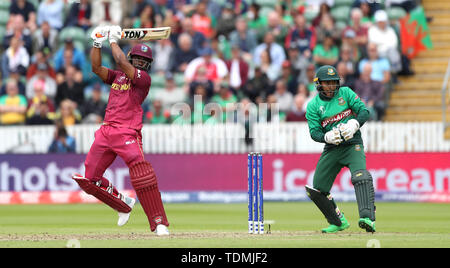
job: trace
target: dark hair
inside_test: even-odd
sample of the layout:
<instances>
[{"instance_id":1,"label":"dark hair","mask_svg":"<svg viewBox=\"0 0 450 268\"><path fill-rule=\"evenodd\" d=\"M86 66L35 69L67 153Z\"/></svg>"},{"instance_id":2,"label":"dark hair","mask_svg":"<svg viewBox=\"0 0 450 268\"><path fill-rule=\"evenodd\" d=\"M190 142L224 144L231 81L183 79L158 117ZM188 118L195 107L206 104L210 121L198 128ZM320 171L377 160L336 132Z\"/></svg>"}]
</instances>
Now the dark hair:
<instances>
[{"instance_id":1,"label":"dark hair","mask_svg":"<svg viewBox=\"0 0 450 268\"><path fill-rule=\"evenodd\" d=\"M59 126L57 131L58 135L58 137L66 137L68 136L66 128L63 126Z\"/></svg>"}]
</instances>

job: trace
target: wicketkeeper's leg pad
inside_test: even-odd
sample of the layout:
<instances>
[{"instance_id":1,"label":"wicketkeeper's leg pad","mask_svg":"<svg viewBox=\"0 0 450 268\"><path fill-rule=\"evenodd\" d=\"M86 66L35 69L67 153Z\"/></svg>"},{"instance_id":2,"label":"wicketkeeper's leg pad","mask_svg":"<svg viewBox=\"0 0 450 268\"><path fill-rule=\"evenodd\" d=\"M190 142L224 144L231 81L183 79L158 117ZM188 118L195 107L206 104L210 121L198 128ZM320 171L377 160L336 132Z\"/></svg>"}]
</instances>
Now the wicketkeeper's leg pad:
<instances>
[{"instance_id":1,"label":"wicketkeeper's leg pad","mask_svg":"<svg viewBox=\"0 0 450 268\"><path fill-rule=\"evenodd\" d=\"M330 199L329 198L330 194L328 193L323 193L318 190L306 185L305 188L308 196L315 204L326 218L329 224L332 224L337 226L341 226L343 224L342 223L337 213L337 207L335 203Z\"/></svg>"},{"instance_id":2,"label":"wicketkeeper's leg pad","mask_svg":"<svg viewBox=\"0 0 450 268\"><path fill-rule=\"evenodd\" d=\"M373 221L375 221L375 193L373 184L373 180L371 174L366 170L359 170L352 173L351 180L352 184L354 185L357 203L358 204L359 214L360 218L368 218Z\"/></svg>"},{"instance_id":3,"label":"wicketkeeper's leg pad","mask_svg":"<svg viewBox=\"0 0 450 268\"><path fill-rule=\"evenodd\" d=\"M92 195L118 212L127 213L131 212L131 207L126 204L124 200L125 197L121 194L117 192L111 183L105 179L108 183L107 185L102 185L104 184L102 179L95 181L91 181L90 179L86 178L79 174L75 174L72 178L76 181L82 190L91 195Z\"/></svg>"},{"instance_id":4,"label":"wicketkeeper's leg pad","mask_svg":"<svg viewBox=\"0 0 450 268\"><path fill-rule=\"evenodd\" d=\"M157 225L161 224L169 226L169 223L167 219L162 201L160 192L158 188L156 175L150 163L146 161L140 161L130 166L130 176L132 185L136 192L138 198L147 216L148 220L150 224L151 231L155 231Z\"/></svg>"}]
</instances>

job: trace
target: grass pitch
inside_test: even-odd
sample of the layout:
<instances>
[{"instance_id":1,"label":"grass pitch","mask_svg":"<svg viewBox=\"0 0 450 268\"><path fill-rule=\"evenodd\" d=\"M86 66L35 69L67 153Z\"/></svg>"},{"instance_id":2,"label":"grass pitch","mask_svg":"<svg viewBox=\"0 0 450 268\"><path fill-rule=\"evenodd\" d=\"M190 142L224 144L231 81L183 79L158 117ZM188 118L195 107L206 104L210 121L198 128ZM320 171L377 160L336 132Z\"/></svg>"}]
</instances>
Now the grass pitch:
<instances>
[{"instance_id":1,"label":"grass pitch","mask_svg":"<svg viewBox=\"0 0 450 268\"><path fill-rule=\"evenodd\" d=\"M150 232L146 217L140 205L136 206L128 223L122 227L117 227L117 213L102 204L50 205L0 205L0 247L54 247L58 248L78 246L83 248L92 247L141 247L164 248L290 248L313 247L430 247L450 247L450 204L412 203L377 203L376 233L367 233L357 226L358 216L356 203L339 203L340 208L345 214L351 225L349 229L337 234L321 234L320 229L328 225L318 209L310 202L267 202L265 208L266 231L270 227L271 233L263 235L247 235L247 204L165 204L166 210L170 223L171 237L158 237Z\"/></svg>"}]
</instances>

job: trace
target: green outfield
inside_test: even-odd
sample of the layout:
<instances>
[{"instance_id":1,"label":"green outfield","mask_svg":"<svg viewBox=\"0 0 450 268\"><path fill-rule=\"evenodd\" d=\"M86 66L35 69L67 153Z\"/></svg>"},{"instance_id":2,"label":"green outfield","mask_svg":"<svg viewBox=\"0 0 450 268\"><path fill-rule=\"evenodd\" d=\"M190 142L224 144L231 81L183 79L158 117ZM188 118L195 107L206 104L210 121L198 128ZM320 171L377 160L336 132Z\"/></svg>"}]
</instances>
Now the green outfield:
<instances>
[{"instance_id":1,"label":"green outfield","mask_svg":"<svg viewBox=\"0 0 450 268\"><path fill-rule=\"evenodd\" d=\"M146 217L140 205L136 207L127 225L122 227L116 227L117 214L103 204L51 205L0 205L0 247L65 247L69 246L92 247L143 247L182 248L267 248L290 247L296 248L305 247L425 247L450 247L450 204L412 203L377 203L377 234L366 233L357 226L358 215L356 203L339 203L340 207L351 224L350 228L338 234L322 234L318 231L327 225L322 215L311 202L267 202L265 208L266 228L270 222L271 233L263 235L247 235L247 204L166 204L166 209L170 224L171 237L158 237L149 231Z\"/></svg>"}]
</instances>

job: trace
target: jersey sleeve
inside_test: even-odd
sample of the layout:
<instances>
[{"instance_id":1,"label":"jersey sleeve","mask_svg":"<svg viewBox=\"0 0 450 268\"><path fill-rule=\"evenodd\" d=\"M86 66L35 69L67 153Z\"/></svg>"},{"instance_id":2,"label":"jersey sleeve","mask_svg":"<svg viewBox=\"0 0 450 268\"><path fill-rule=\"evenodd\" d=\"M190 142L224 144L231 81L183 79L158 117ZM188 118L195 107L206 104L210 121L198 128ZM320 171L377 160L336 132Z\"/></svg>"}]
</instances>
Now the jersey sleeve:
<instances>
[{"instance_id":1,"label":"jersey sleeve","mask_svg":"<svg viewBox=\"0 0 450 268\"><path fill-rule=\"evenodd\" d=\"M314 141L319 142L325 143L324 136L325 135L322 125L321 127L321 122L319 114L319 109L318 111L317 106L313 101L308 104L306 113L306 117L311 137Z\"/></svg>"},{"instance_id":2,"label":"jersey sleeve","mask_svg":"<svg viewBox=\"0 0 450 268\"><path fill-rule=\"evenodd\" d=\"M356 118L357 119L361 127L369 118L369 111L366 107L364 103L355 92L351 89L347 87L345 91L347 101L351 110L356 114Z\"/></svg>"},{"instance_id":3,"label":"jersey sleeve","mask_svg":"<svg viewBox=\"0 0 450 268\"><path fill-rule=\"evenodd\" d=\"M112 70L113 69L108 69L108 75L106 80L105 83L109 85L113 85L112 84L114 81L117 75L118 71Z\"/></svg>"},{"instance_id":4,"label":"jersey sleeve","mask_svg":"<svg viewBox=\"0 0 450 268\"><path fill-rule=\"evenodd\" d=\"M136 69L134 76L134 79L132 79L132 83L135 87L139 88L146 89L150 88L151 84L151 79L149 75L145 72L139 69Z\"/></svg>"}]
</instances>

